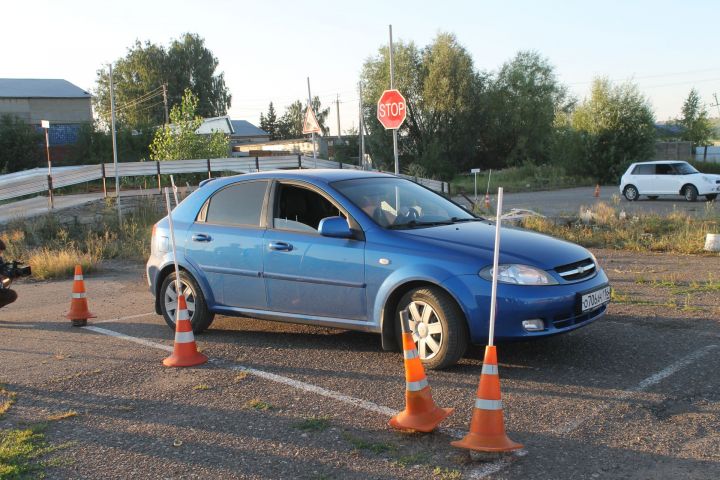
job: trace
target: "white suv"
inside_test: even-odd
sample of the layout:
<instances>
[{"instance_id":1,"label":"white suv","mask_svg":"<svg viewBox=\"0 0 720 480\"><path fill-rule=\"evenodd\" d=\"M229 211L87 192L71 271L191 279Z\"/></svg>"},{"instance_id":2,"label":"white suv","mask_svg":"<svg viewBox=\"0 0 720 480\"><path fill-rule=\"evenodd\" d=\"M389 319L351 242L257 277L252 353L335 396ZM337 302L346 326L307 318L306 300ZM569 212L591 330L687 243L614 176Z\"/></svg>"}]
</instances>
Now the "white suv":
<instances>
[{"instance_id":1,"label":"white suv","mask_svg":"<svg viewBox=\"0 0 720 480\"><path fill-rule=\"evenodd\" d=\"M720 192L720 175L703 174L699 172L692 166L686 162L682 161L664 160L631 164L621 179L620 191L628 201L635 201L642 195L646 195L649 199L654 200L660 195L683 195L687 201L694 202L700 194L709 201L714 200Z\"/></svg>"}]
</instances>

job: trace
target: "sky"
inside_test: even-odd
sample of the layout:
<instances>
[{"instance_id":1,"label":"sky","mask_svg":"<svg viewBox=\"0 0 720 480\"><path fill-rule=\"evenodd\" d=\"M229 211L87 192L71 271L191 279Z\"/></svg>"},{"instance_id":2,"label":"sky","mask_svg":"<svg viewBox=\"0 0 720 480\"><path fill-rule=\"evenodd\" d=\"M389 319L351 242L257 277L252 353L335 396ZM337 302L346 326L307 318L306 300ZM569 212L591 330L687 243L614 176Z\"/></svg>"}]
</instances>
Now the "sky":
<instances>
[{"instance_id":1,"label":"sky","mask_svg":"<svg viewBox=\"0 0 720 480\"><path fill-rule=\"evenodd\" d=\"M307 99L307 76L314 96L319 96L324 106L332 106L328 120L331 134L337 134L336 98L340 100L340 129L344 131L357 125L358 109L357 83L364 61L388 41L388 25L392 24L394 40L413 41L419 48L429 44L439 32L452 32L473 57L477 70L493 72L521 50L536 50L554 66L558 79L580 100L588 96L592 79L602 75L616 82L633 81L650 101L659 122L680 116L682 104L692 87L697 89L711 116L720 116L713 93L720 95L720 58L718 54L717 3L709 0L662 1L491 1L324 1L160 0L109 2L101 0L32 1L2 0L4 17L0 31L0 78L63 78L88 91L94 89L99 68L124 56L137 39L166 46L185 32L198 33L216 57L232 97L230 116L257 124L272 100L279 114L296 99Z\"/></svg>"}]
</instances>

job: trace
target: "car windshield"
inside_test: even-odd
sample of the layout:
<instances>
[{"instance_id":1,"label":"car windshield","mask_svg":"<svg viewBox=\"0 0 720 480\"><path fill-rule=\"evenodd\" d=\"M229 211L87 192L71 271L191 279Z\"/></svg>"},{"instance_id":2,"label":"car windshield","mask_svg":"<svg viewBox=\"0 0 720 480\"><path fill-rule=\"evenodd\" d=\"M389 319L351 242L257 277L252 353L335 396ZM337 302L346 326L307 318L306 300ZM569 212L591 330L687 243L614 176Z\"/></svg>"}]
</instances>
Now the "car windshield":
<instances>
[{"instance_id":1,"label":"car windshield","mask_svg":"<svg viewBox=\"0 0 720 480\"><path fill-rule=\"evenodd\" d=\"M684 175L700 173L699 171L689 164L682 162L684 163L679 163L673 164L673 166L678 173L680 175Z\"/></svg>"},{"instance_id":2,"label":"car windshield","mask_svg":"<svg viewBox=\"0 0 720 480\"><path fill-rule=\"evenodd\" d=\"M360 208L379 225L385 228L399 229L418 228L464 222L481 220L459 206L439 195L411 181L399 178L388 177L336 181L330 184L345 196L355 205Z\"/></svg>"}]
</instances>

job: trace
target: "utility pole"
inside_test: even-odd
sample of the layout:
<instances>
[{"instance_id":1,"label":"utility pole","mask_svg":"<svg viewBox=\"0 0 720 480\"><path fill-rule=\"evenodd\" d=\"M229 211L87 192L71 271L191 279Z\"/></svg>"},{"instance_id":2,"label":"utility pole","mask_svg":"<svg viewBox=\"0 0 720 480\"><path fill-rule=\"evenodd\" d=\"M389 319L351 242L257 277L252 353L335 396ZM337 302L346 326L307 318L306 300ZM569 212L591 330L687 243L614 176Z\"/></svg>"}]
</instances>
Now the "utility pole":
<instances>
[{"instance_id":1,"label":"utility pole","mask_svg":"<svg viewBox=\"0 0 720 480\"><path fill-rule=\"evenodd\" d=\"M337 123L338 135L338 139L339 141L341 137L340 120L339 104L340 104L339 98L339 94L336 94L336 103Z\"/></svg>"},{"instance_id":2,"label":"utility pole","mask_svg":"<svg viewBox=\"0 0 720 480\"><path fill-rule=\"evenodd\" d=\"M717 107L719 118L720 116L720 103L718 100L718 98L717 93L713 93L713 97L714 97L716 103L713 105L711 105Z\"/></svg>"},{"instance_id":3,"label":"utility pole","mask_svg":"<svg viewBox=\"0 0 720 480\"><path fill-rule=\"evenodd\" d=\"M164 110L165 116L165 124L167 125L169 122L168 101L167 98L167 84L163 83L162 87L163 91Z\"/></svg>"},{"instance_id":4,"label":"utility pole","mask_svg":"<svg viewBox=\"0 0 720 480\"><path fill-rule=\"evenodd\" d=\"M119 177L117 157L116 132L115 121L114 85L112 65L111 63L109 67L111 106L111 125L112 135L113 159L115 174L116 200L118 215L118 220L121 225L122 222L121 205L120 196Z\"/></svg>"},{"instance_id":5,"label":"utility pole","mask_svg":"<svg viewBox=\"0 0 720 480\"><path fill-rule=\"evenodd\" d=\"M45 132L46 150L48 166L48 172L47 176L48 186L48 204L50 210L54 208L53 192L52 179L52 168L50 152L49 145L49 134L50 122L42 119L41 124Z\"/></svg>"},{"instance_id":6,"label":"utility pole","mask_svg":"<svg viewBox=\"0 0 720 480\"><path fill-rule=\"evenodd\" d=\"M390 89L393 90L394 88L394 70L393 53L392 30L392 25L389 25L389 49L390 71ZM399 173L399 161L398 154L397 133L397 129L393 129L393 138L394 160L394 166L395 174L398 175Z\"/></svg>"},{"instance_id":7,"label":"utility pole","mask_svg":"<svg viewBox=\"0 0 720 480\"><path fill-rule=\"evenodd\" d=\"M308 93L308 108L312 109L312 100L310 86L310 82L309 77L307 77ZM315 141L315 132L312 132L313 155L313 158L316 159L317 157ZM315 168L317 165L317 163L315 163ZM314 114L314 109L313 112Z\"/></svg>"},{"instance_id":8,"label":"utility pole","mask_svg":"<svg viewBox=\"0 0 720 480\"><path fill-rule=\"evenodd\" d=\"M359 164L362 169L366 171L367 167L365 160L364 133L363 129L364 127L362 89L362 83L358 81L359 93Z\"/></svg>"}]
</instances>

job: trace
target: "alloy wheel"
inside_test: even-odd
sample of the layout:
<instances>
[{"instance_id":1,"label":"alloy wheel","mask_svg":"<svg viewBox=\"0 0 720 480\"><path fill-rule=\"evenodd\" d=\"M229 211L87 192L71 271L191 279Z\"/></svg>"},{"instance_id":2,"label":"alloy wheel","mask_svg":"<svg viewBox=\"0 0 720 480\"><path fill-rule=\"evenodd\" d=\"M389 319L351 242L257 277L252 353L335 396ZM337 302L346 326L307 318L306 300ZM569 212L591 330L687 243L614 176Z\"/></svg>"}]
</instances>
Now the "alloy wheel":
<instances>
[{"instance_id":1,"label":"alloy wheel","mask_svg":"<svg viewBox=\"0 0 720 480\"><path fill-rule=\"evenodd\" d=\"M169 283L165 291L163 300L165 305L165 310L174 322L176 317L177 296L176 287L176 282L174 281ZM181 293L185 296L189 317L192 322L195 310L195 292L191 285L181 279L180 283L181 287Z\"/></svg>"},{"instance_id":2,"label":"alloy wheel","mask_svg":"<svg viewBox=\"0 0 720 480\"><path fill-rule=\"evenodd\" d=\"M438 316L434 309L428 303L417 300L412 302L408 306L410 327L412 332L412 336L418 351L419 357L424 360L434 358L440 351L443 340L443 332L442 325Z\"/></svg>"}]
</instances>

